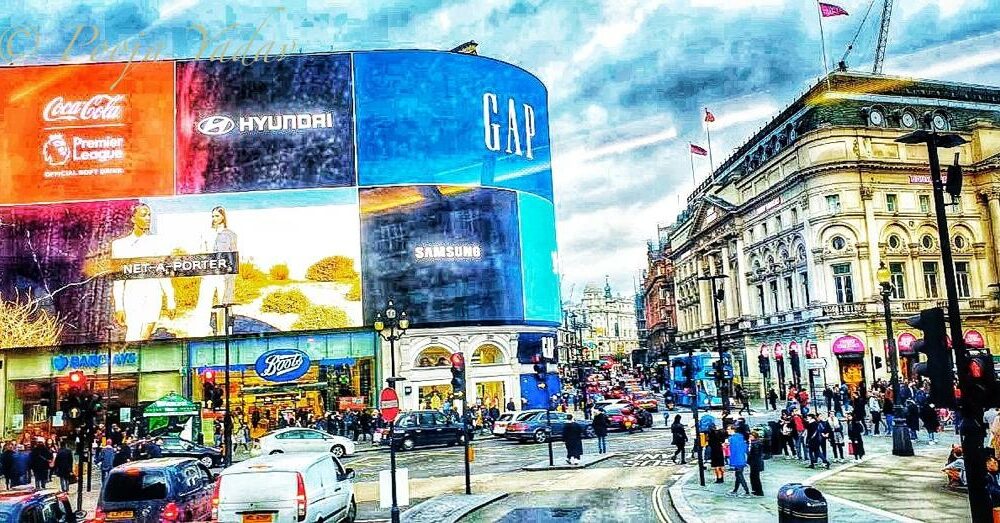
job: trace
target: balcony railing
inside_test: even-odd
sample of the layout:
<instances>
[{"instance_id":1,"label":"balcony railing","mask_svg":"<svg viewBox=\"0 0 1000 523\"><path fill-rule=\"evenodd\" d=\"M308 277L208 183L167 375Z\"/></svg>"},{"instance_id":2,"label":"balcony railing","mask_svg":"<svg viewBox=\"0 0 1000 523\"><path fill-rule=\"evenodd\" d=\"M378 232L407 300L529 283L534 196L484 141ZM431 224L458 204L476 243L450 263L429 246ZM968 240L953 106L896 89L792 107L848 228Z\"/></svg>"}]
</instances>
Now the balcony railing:
<instances>
[{"instance_id":1,"label":"balcony railing","mask_svg":"<svg viewBox=\"0 0 1000 523\"><path fill-rule=\"evenodd\" d=\"M846 304L824 305L823 308L823 315L828 316L849 315L864 314L866 311L866 305L863 303L844 303Z\"/></svg>"}]
</instances>

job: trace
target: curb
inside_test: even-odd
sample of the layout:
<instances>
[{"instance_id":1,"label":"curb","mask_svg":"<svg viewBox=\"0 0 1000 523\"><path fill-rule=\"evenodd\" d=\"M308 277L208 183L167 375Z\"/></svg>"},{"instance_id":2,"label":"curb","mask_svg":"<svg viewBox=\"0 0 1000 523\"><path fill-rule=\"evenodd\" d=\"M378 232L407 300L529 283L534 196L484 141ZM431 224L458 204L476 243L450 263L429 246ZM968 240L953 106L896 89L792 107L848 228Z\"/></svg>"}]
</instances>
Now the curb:
<instances>
[{"instance_id":1,"label":"curb","mask_svg":"<svg viewBox=\"0 0 1000 523\"><path fill-rule=\"evenodd\" d=\"M700 517L695 514L682 492L683 486L688 483L697 472L697 467L686 473L668 489L669 500L673 508L680 516L682 520L687 523L694 523L704 521Z\"/></svg>"},{"instance_id":2,"label":"curb","mask_svg":"<svg viewBox=\"0 0 1000 523\"><path fill-rule=\"evenodd\" d=\"M620 453L616 452L611 452L600 455L590 461L577 465L572 465L561 463L557 460L554 460L555 465L549 466L547 460L532 465L524 466L521 470L533 472L535 471L556 470L573 470L586 468L616 456Z\"/></svg>"},{"instance_id":3,"label":"curb","mask_svg":"<svg viewBox=\"0 0 1000 523\"><path fill-rule=\"evenodd\" d=\"M469 504L442 517L438 517L433 521L443 523L455 523L471 513L506 497L510 494L506 492L496 492L477 495L478 500L474 503ZM463 494L442 494L424 501L410 509L402 513L400 518L401 522L416 522L423 521L420 516L421 507L426 506L430 507L437 500L447 499L452 497L462 499L467 497Z\"/></svg>"}]
</instances>

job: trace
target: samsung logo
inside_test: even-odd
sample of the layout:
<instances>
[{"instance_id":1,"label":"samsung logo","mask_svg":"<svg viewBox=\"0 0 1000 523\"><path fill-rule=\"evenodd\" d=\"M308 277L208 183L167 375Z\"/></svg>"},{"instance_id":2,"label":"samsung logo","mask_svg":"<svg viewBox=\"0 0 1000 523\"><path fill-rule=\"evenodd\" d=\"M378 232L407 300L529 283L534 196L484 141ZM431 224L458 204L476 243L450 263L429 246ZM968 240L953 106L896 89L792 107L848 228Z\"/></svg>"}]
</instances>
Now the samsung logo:
<instances>
[{"instance_id":1,"label":"samsung logo","mask_svg":"<svg viewBox=\"0 0 1000 523\"><path fill-rule=\"evenodd\" d=\"M437 245L418 247L414 248L414 257L417 259L444 259L448 258L461 259L479 259L482 255L481 246L473 244L466 245Z\"/></svg>"}]
</instances>

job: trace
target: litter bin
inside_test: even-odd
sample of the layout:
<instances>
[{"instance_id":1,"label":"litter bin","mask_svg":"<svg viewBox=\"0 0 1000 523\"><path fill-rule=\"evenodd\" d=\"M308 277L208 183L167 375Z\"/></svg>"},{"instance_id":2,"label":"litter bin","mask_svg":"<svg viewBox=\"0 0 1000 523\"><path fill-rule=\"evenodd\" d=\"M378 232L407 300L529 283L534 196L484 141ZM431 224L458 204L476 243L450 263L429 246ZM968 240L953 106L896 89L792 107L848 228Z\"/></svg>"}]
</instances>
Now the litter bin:
<instances>
[{"instance_id":1,"label":"litter bin","mask_svg":"<svg viewBox=\"0 0 1000 523\"><path fill-rule=\"evenodd\" d=\"M779 491L777 497L779 515L778 519L779 523L803 523L828 522L828 504L820 491L812 486L795 483L782 485Z\"/></svg>"},{"instance_id":2,"label":"litter bin","mask_svg":"<svg viewBox=\"0 0 1000 523\"><path fill-rule=\"evenodd\" d=\"M760 436L760 441L762 448L762 458L766 460L771 458L771 429L765 424L760 424L753 428Z\"/></svg>"}]
</instances>

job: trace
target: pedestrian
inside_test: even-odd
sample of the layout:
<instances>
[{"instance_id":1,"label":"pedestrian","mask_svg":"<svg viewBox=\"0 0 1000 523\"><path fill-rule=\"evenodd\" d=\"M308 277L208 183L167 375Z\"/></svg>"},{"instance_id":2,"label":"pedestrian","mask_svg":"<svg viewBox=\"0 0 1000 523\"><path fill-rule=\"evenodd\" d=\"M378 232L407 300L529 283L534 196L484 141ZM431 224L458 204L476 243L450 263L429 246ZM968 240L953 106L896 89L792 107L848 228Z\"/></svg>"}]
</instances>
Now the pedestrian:
<instances>
[{"instance_id":1,"label":"pedestrian","mask_svg":"<svg viewBox=\"0 0 1000 523\"><path fill-rule=\"evenodd\" d=\"M360 415L358 421L360 432L361 441L364 442L367 438L370 442L372 439L372 417L369 411L363 411Z\"/></svg>"},{"instance_id":2,"label":"pedestrian","mask_svg":"<svg viewBox=\"0 0 1000 523\"><path fill-rule=\"evenodd\" d=\"M906 401L905 414L906 424L908 429L910 432L911 439L915 441L919 438L917 432L919 430L920 414L920 409L918 405L914 400L911 399Z\"/></svg>"},{"instance_id":3,"label":"pedestrian","mask_svg":"<svg viewBox=\"0 0 1000 523\"><path fill-rule=\"evenodd\" d=\"M764 469L764 461L763 456L764 452L763 445L760 439L760 434L756 429L750 432L750 446L748 454L748 464L750 472L750 480L751 494L755 496L764 496L761 480L761 474Z\"/></svg>"},{"instance_id":4,"label":"pedestrian","mask_svg":"<svg viewBox=\"0 0 1000 523\"><path fill-rule=\"evenodd\" d=\"M838 416L835 415L830 418L829 422L831 427L832 437L831 442L834 456L833 460L843 462L845 461L844 454L844 425Z\"/></svg>"},{"instance_id":5,"label":"pedestrian","mask_svg":"<svg viewBox=\"0 0 1000 523\"><path fill-rule=\"evenodd\" d=\"M131 453L128 445L123 443L117 446L118 447L113 459L112 465L115 467L127 463L131 460Z\"/></svg>"},{"instance_id":6,"label":"pedestrian","mask_svg":"<svg viewBox=\"0 0 1000 523\"><path fill-rule=\"evenodd\" d=\"M579 465L583 453L582 436L582 429L580 425L575 422L572 414L567 414L563 434L564 441L567 453L567 463L571 465Z\"/></svg>"},{"instance_id":7,"label":"pedestrian","mask_svg":"<svg viewBox=\"0 0 1000 523\"><path fill-rule=\"evenodd\" d=\"M114 449L109 440L106 441L104 447L95 455L95 464L99 465L101 473L101 479L103 485L106 481L110 471L114 466L114 462L116 455L115 449Z\"/></svg>"},{"instance_id":8,"label":"pedestrian","mask_svg":"<svg viewBox=\"0 0 1000 523\"><path fill-rule=\"evenodd\" d=\"M892 428L894 421L894 406L892 398L891 391L888 391L882 395L882 412L886 427L886 435L891 437L892 433Z\"/></svg>"},{"instance_id":9,"label":"pedestrian","mask_svg":"<svg viewBox=\"0 0 1000 523\"><path fill-rule=\"evenodd\" d=\"M49 471L53 457L43 440L38 440L34 445L30 453L30 468L34 478L35 488L42 489L46 488L49 478Z\"/></svg>"},{"instance_id":10,"label":"pedestrian","mask_svg":"<svg viewBox=\"0 0 1000 523\"><path fill-rule=\"evenodd\" d=\"M598 408L593 417L592 424L597 441L599 454L605 454L607 451L607 445L606 441L608 430L609 420L603 408Z\"/></svg>"},{"instance_id":11,"label":"pedestrian","mask_svg":"<svg viewBox=\"0 0 1000 523\"><path fill-rule=\"evenodd\" d=\"M147 445L147 454L150 459L153 459L162 457L162 447L164 442L162 438L157 438L153 441Z\"/></svg>"},{"instance_id":12,"label":"pedestrian","mask_svg":"<svg viewBox=\"0 0 1000 523\"><path fill-rule=\"evenodd\" d=\"M507 400L509 401L507 402L505 407L507 412L512 412L517 410L514 402L512 398Z\"/></svg>"},{"instance_id":13,"label":"pedestrian","mask_svg":"<svg viewBox=\"0 0 1000 523\"><path fill-rule=\"evenodd\" d=\"M768 393L767 399L770 405L771 410L777 411L777 407L776 403L778 398L778 395L773 386Z\"/></svg>"},{"instance_id":14,"label":"pedestrian","mask_svg":"<svg viewBox=\"0 0 1000 523\"><path fill-rule=\"evenodd\" d=\"M832 391L833 393L832 398L834 409L834 414L837 416L843 416L843 403L840 394Z\"/></svg>"},{"instance_id":15,"label":"pedestrian","mask_svg":"<svg viewBox=\"0 0 1000 523\"><path fill-rule=\"evenodd\" d=\"M5 485L7 489L9 489L16 485L16 476L14 472L14 446L10 441L4 444L2 453L0 453L0 470L5 480Z\"/></svg>"},{"instance_id":16,"label":"pedestrian","mask_svg":"<svg viewBox=\"0 0 1000 523\"><path fill-rule=\"evenodd\" d=\"M987 456L986 461L986 486L994 512L997 507L1000 507L1000 463L996 457L992 456Z\"/></svg>"},{"instance_id":17,"label":"pedestrian","mask_svg":"<svg viewBox=\"0 0 1000 523\"><path fill-rule=\"evenodd\" d=\"M880 430L882 410L883 407L877 393L873 393L868 399L868 410L871 417L874 435L880 435Z\"/></svg>"},{"instance_id":18,"label":"pedestrian","mask_svg":"<svg viewBox=\"0 0 1000 523\"><path fill-rule=\"evenodd\" d=\"M748 497L750 494L750 490L748 485L744 476L744 471L747 465L748 457L748 443L744 435L739 433L731 426L728 430L728 444L730 455L730 466L733 470L735 476L734 487L729 496L737 496L741 485Z\"/></svg>"},{"instance_id":19,"label":"pedestrian","mask_svg":"<svg viewBox=\"0 0 1000 523\"><path fill-rule=\"evenodd\" d=\"M865 453L864 446L863 437L865 430L864 424L861 421L854 419L852 415L848 415L847 419L849 424L848 429L848 436L851 446L850 450L853 455L855 460L859 460L863 458Z\"/></svg>"},{"instance_id":20,"label":"pedestrian","mask_svg":"<svg viewBox=\"0 0 1000 523\"><path fill-rule=\"evenodd\" d=\"M794 427L794 431L792 434L794 445L795 454L797 458L802 461L808 461L806 439L806 431L805 422L801 414L797 411L793 411L791 418Z\"/></svg>"},{"instance_id":21,"label":"pedestrian","mask_svg":"<svg viewBox=\"0 0 1000 523\"><path fill-rule=\"evenodd\" d=\"M823 395L825 402L827 413L830 415L833 403L834 393L831 386L826 386L823 391Z\"/></svg>"},{"instance_id":22,"label":"pedestrian","mask_svg":"<svg viewBox=\"0 0 1000 523\"><path fill-rule=\"evenodd\" d=\"M675 464L678 456L680 454L682 464L686 464L685 455L685 448L688 438L686 428L681 421L681 416L676 414L672 425L670 426L672 435L672 443L675 447L675 452L671 459Z\"/></svg>"},{"instance_id":23,"label":"pedestrian","mask_svg":"<svg viewBox=\"0 0 1000 523\"><path fill-rule=\"evenodd\" d=\"M810 463L809 468L815 468L816 460L822 460L825 464L828 470L831 465L826 454L826 443L830 436L830 427L822 417L822 414L809 414L810 421L807 430L807 434L810 457Z\"/></svg>"},{"instance_id":24,"label":"pedestrian","mask_svg":"<svg viewBox=\"0 0 1000 523\"><path fill-rule=\"evenodd\" d=\"M940 422L935 408L933 404L927 403L921 409L920 413L921 419L928 434L928 445L936 445L935 435L940 429Z\"/></svg>"},{"instance_id":25,"label":"pedestrian","mask_svg":"<svg viewBox=\"0 0 1000 523\"><path fill-rule=\"evenodd\" d=\"M852 419L857 422L861 423L864 429L864 434L868 435L870 431L866 421L867 413L867 402L863 396L859 393L856 393L852 401Z\"/></svg>"},{"instance_id":26,"label":"pedestrian","mask_svg":"<svg viewBox=\"0 0 1000 523\"><path fill-rule=\"evenodd\" d=\"M726 434L721 428L714 428L708 435L708 446L710 454L710 463L714 470L716 478L715 483L724 483L724 470L726 462L723 447L727 438Z\"/></svg>"},{"instance_id":27,"label":"pedestrian","mask_svg":"<svg viewBox=\"0 0 1000 523\"><path fill-rule=\"evenodd\" d=\"M54 473L59 478L61 491L68 492L69 486L72 480L73 470L73 458L72 453L68 448L66 441L62 440L60 447L55 456L54 461Z\"/></svg>"},{"instance_id":28,"label":"pedestrian","mask_svg":"<svg viewBox=\"0 0 1000 523\"><path fill-rule=\"evenodd\" d=\"M30 483L31 456L29 451L21 444L17 444L14 456L14 472L16 479L16 483L14 486L26 485Z\"/></svg>"}]
</instances>

